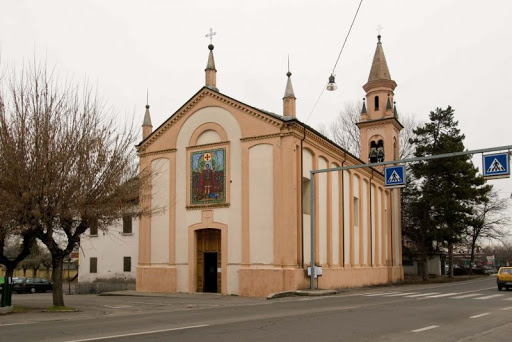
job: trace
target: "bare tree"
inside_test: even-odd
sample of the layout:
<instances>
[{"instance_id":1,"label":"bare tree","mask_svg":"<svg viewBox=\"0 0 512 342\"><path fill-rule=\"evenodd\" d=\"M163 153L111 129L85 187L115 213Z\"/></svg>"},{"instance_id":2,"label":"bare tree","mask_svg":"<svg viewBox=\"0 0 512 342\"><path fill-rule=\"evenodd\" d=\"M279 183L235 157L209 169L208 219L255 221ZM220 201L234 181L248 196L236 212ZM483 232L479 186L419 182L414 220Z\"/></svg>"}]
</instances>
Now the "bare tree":
<instances>
[{"instance_id":1,"label":"bare tree","mask_svg":"<svg viewBox=\"0 0 512 342\"><path fill-rule=\"evenodd\" d=\"M362 105L362 101L352 101L347 103L343 109L327 129L322 125L320 130L328 133L328 137L345 149L356 156L360 156L360 131L356 124L360 120ZM414 151L414 146L410 143L410 139L414 136L413 130L418 124L417 120L411 115L405 115L399 114L399 121L404 127L400 133L400 159L411 157Z\"/></svg>"},{"instance_id":2,"label":"bare tree","mask_svg":"<svg viewBox=\"0 0 512 342\"><path fill-rule=\"evenodd\" d=\"M487 196L489 200L474 206L473 211L473 217L471 221L471 225L467 228L465 239L470 250L470 263L469 272L472 273L472 267L475 257L475 251L479 241L482 239L500 240L506 236L506 225L510 222L510 218L506 213L509 207L509 198L499 198L498 194L494 191L491 191Z\"/></svg>"},{"instance_id":3,"label":"bare tree","mask_svg":"<svg viewBox=\"0 0 512 342\"><path fill-rule=\"evenodd\" d=\"M0 115L0 177L1 181L0 206L9 206L20 233L30 232L29 236L35 236L46 245L52 257L53 305L64 306L62 286L63 259L77 246L81 235L94 223L103 228L127 213L138 214L135 210L138 199L141 180L138 173L133 145L136 140L136 134L132 128L120 124L111 109L107 108L88 85L82 85L71 82L60 82L57 76L43 65L35 63L26 67L18 74L13 71L7 84L2 84L7 96L2 97L2 111Z\"/></svg>"}]
</instances>

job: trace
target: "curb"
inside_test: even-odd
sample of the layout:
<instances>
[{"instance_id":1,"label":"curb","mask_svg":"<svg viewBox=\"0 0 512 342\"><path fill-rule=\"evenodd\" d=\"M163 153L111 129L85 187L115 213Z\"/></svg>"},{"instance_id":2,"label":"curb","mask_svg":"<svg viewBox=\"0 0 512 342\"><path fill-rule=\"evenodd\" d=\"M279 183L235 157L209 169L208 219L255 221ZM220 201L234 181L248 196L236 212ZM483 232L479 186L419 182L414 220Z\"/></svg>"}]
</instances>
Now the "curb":
<instances>
[{"instance_id":1,"label":"curb","mask_svg":"<svg viewBox=\"0 0 512 342\"><path fill-rule=\"evenodd\" d=\"M13 306L8 306L4 307L0 307L0 315L11 313L13 310Z\"/></svg>"},{"instance_id":2,"label":"curb","mask_svg":"<svg viewBox=\"0 0 512 342\"><path fill-rule=\"evenodd\" d=\"M295 295L295 291L283 291L285 292L272 293L266 297L268 298L266 299L272 299L288 297L293 296Z\"/></svg>"},{"instance_id":3,"label":"curb","mask_svg":"<svg viewBox=\"0 0 512 342\"><path fill-rule=\"evenodd\" d=\"M338 293L336 290L299 290L295 291L295 293L300 296L323 296L334 295Z\"/></svg>"},{"instance_id":4,"label":"curb","mask_svg":"<svg viewBox=\"0 0 512 342\"><path fill-rule=\"evenodd\" d=\"M268 299L272 299L288 297L293 296L323 296L334 295L338 293L336 290L297 290L295 291L287 291L275 293L270 294L267 298Z\"/></svg>"}]
</instances>

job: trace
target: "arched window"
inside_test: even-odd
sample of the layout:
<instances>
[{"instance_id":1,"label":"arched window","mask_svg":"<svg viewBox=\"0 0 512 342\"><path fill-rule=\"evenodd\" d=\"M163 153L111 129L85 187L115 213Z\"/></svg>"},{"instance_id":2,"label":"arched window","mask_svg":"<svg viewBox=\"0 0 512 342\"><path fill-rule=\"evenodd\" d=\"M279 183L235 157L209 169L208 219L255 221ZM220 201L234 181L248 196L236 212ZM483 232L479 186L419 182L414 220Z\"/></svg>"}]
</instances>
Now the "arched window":
<instances>
[{"instance_id":1,"label":"arched window","mask_svg":"<svg viewBox=\"0 0 512 342\"><path fill-rule=\"evenodd\" d=\"M368 158L370 163L383 162L385 157L384 153L383 140L379 140L378 142L372 141L370 147L369 158Z\"/></svg>"},{"instance_id":2,"label":"arched window","mask_svg":"<svg viewBox=\"0 0 512 342\"><path fill-rule=\"evenodd\" d=\"M374 101L375 107L375 111L378 111L379 109L379 97L377 96L375 96Z\"/></svg>"}]
</instances>

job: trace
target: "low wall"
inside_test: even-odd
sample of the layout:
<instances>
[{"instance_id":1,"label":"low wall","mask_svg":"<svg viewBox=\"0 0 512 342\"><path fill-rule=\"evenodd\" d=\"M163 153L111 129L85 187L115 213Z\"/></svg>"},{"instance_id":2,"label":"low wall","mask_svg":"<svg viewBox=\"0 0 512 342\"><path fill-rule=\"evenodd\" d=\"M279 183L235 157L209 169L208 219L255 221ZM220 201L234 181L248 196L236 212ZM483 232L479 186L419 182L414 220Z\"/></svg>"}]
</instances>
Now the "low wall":
<instances>
[{"instance_id":1,"label":"low wall","mask_svg":"<svg viewBox=\"0 0 512 342\"><path fill-rule=\"evenodd\" d=\"M118 282L96 282L94 283L78 283L74 285L74 294L97 294L105 292L109 292L129 290L135 290L135 282L128 283Z\"/></svg>"}]
</instances>

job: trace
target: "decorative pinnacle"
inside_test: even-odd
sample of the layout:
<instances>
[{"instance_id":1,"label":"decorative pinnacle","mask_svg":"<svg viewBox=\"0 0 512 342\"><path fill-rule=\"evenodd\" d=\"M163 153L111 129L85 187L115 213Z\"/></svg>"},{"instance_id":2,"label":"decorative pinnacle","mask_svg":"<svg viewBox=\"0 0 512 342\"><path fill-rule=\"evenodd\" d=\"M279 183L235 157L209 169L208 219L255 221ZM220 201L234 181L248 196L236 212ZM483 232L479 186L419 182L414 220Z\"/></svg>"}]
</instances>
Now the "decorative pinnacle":
<instances>
[{"instance_id":1,"label":"decorative pinnacle","mask_svg":"<svg viewBox=\"0 0 512 342\"><path fill-rule=\"evenodd\" d=\"M382 29L383 31L383 26L379 24L378 23L377 29L376 29L378 33L378 41L380 44L381 34Z\"/></svg>"},{"instance_id":2,"label":"decorative pinnacle","mask_svg":"<svg viewBox=\"0 0 512 342\"><path fill-rule=\"evenodd\" d=\"M293 74L290 72L290 63L289 54L288 56L288 70L286 74L288 78L289 77Z\"/></svg>"}]
</instances>

